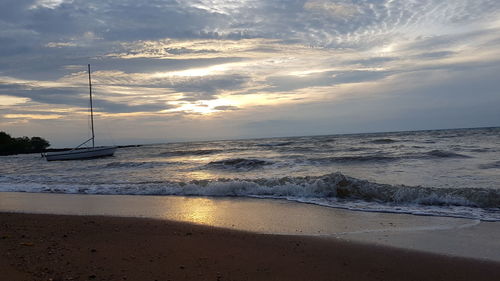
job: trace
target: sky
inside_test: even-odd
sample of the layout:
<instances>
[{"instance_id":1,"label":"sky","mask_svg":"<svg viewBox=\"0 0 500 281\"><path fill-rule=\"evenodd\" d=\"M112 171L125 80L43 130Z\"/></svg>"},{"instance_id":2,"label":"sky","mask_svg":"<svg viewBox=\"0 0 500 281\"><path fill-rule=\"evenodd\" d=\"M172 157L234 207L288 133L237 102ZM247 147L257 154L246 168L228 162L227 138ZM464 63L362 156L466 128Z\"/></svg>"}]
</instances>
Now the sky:
<instances>
[{"instance_id":1,"label":"sky","mask_svg":"<svg viewBox=\"0 0 500 281\"><path fill-rule=\"evenodd\" d=\"M500 126L500 0L307 0L1 0L0 5L0 130L15 136L42 136L55 147L78 145L89 136L87 63L92 65L96 139L97 144L133 144L196 140L229 139L471 127Z\"/></svg>"}]
</instances>

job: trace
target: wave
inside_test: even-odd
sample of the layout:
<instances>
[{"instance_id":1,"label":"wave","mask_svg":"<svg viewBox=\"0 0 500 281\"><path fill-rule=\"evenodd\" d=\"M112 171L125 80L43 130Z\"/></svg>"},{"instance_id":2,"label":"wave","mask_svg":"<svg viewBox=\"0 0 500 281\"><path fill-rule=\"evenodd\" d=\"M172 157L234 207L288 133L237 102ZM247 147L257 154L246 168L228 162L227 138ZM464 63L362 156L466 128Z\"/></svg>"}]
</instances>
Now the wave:
<instances>
[{"instance_id":1,"label":"wave","mask_svg":"<svg viewBox=\"0 0 500 281\"><path fill-rule=\"evenodd\" d=\"M309 161L317 163L340 163L347 164L351 163L356 164L356 163L375 162L375 163L390 162L402 160L421 159L444 158L471 158L470 156L447 151L439 150L433 150L428 152L420 153L410 153L398 155L393 155L380 153L372 154L368 154L356 156L355 155L349 156L336 156L328 157L310 158Z\"/></svg>"},{"instance_id":2,"label":"wave","mask_svg":"<svg viewBox=\"0 0 500 281\"><path fill-rule=\"evenodd\" d=\"M438 150L433 150L428 152L427 151L427 155L434 157L443 158L471 158L470 156L462 154L460 154L448 151Z\"/></svg>"},{"instance_id":3,"label":"wave","mask_svg":"<svg viewBox=\"0 0 500 281\"><path fill-rule=\"evenodd\" d=\"M459 216L492 221L500 221L500 190L479 188L463 188L459 189L380 184L347 176L337 172L320 176L269 178L243 179L194 180L187 182L159 182L92 184L36 184L32 183L24 185L17 183L0 184L0 191L52 192L61 193L104 194L159 195L204 196L225 197L251 197L284 199L335 207L362 210L393 212L406 212L431 215Z\"/></svg>"},{"instance_id":4,"label":"wave","mask_svg":"<svg viewBox=\"0 0 500 281\"><path fill-rule=\"evenodd\" d=\"M481 169L500 169L500 161L495 161L495 162L484 164L480 164L479 167Z\"/></svg>"},{"instance_id":5,"label":"wave","mask_svg":"<svg viewBox=\"0 0 500 281\"><path fill-rule=\"evenodd\" d=\"M291 141L287 142L282 142L268 143L256 144L256 146L270 147L274 147L287 146L295 143Z\"/></svg>"},{"instance_id":6,"label":"wave","mask_svg":"<svg viewBox=\"0 0 500 281\"><path fill-rule=\"evenodd\" d=\"M148 161L146 162L112 162L101 166L101 168L108 169L133 168L149 168L173 164L178 164L178 162L154 162Z\"/></svg>"},{"instance_id":7,"label":"wave","mask_svg":"<svg viewBox=\"0 0 500 281\"><path fill-rule=\"evenodd\" d=\"M330 157L314 158L308 159L312 162L323 163L350 163L371 162L387 162L396 161L401 159L401 157L397 157L377 155L365 155L363 156L346 156Z\"/></svg>"},{"instance_id":8,"label":"wave","mask_svg":"<svg viewBox=\"0 0 500 281\"><path fill-rule=\"evenodd\" d=\"M388 144L397 142L398 141L389 138L386 138L382 139L377 139L369 141L368 142L368 143L379 144Z\"/></svg>"},{"instance_id":9,"label":"wave","mask_svg":"<svg viewBox=\"0 0 500 281\"><path fill-rule=\"evenodd\" d=\"M365 151L373 150L376 148L368 147L350 147L345 150L352 152Z\"/></svg>"},{"instance_id":10,"label":"wave","mask_svg":"<svg viewBox=\"0 0 500 281\"><path fill-rule=\"evenodd\" d=\"M472 152L480 153L487 152L495 152L495 150L491 148L479 148L470 150Z\"/></svg>"},{"instance_id":11,"label":"wave","mask_svg":"<svg viewBox=\"0 0 500 281\"><path fill-rule=\"evenodd\" d=\"M199 150L185 150L169 151L160 153L159 156L165 156L169 157L178 156L187 156L194 155L192 156L207 155L214 154L222 152L224 150L212 149L203 149Z\"/></svg>"},{"instance_id":12,"label":"wave","mask_svg":"<svg viewBox=\"0 0 500 281\"><path fill-rule=\"evenodd\" d=\"M210 168L222 169L233 170L243 170L247 171L253 169L260 168L267 165L271 165L275 163L269 161L257 159L234 158L230 158L232 159L227 159L209 162L206 166Z\"/></svg>"},{"instance_id":13,"label":"wave","mask_svg":"<svg viewBox=\"0 0 500 281\"><path fill-rule=\"evenodd\" d=\"M438 138L445 139L451 138L455 138L464 136L464 134L451 134L449 135L437 135L434 137Z\"/></svg>"}]
</instances>

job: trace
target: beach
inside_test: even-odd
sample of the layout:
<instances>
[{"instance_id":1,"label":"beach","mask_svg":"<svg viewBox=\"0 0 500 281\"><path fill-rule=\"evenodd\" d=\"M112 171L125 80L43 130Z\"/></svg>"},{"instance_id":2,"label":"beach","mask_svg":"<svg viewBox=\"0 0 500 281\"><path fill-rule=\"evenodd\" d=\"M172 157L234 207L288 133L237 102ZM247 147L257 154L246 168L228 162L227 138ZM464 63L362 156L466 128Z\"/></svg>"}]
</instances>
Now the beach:
<instances>
[{"instance_id":1,"label":"beach","mask_svg":"<svg viewBox=\"0 0 500 281\"><path fill-rule=\"evenodd\" d=\"M481 222L467 219L361 212L330 208L281 200L212 198L165 196L129 196L16 193L2 192L0 197L0 266L5 280L273 280L497 280L500 273L500 246L497 240L500 226L497 222Z\"/></svg>"},{"instance_id":2,"label":"beach","mask_svg":"<svg viewBox=\"0 0 500 281\"><path fill-rule=\"evenodd\" d=\"M3 280L326 280L497 280L500 275L500 196L498 166L498 128L471 129L279 138L159 144L120 148L113 157L82 161L48 162L34 154L4 156L0 164L0 268Z\"/></svg>"},{"instance_id":3,"label":"beach","mask_svg":"<svg viewBox=\"0 0 500 281\"><path fill-rule=\"evenodd\" d=\"M0 7L0 281L61 281L65 280L154 281L202 280L219 281L267 280L344 281L465 281L500 280L500 44L500 0L455 1L331 0L266 1L204 0L127 1L109 0L6 0Z\"/></svg>"},{"instance_id":4,"label":"beach","mask_svg":"<svg viewBox=\"0 0 500 281\"><path fill-rule=\"evenodd\" d=\"M0 265L4 280L497 280L500 273L500 262L462 258L346 241L324 237L259 234L164 220L138 218L1 213Z\"/></svg>"},{"instance_id":5,"label":"beach","mask_svg":"<svg viewBox=\"0 0 500 281\"><path fill-rule=\"evenodd\" d=\"M446 217L458 217L488 221L500 221L500 176L498 172L500 153L498 148L500 128L480 128L472 129L422 131L344 135L290 137L257 139L168 143L119 148L113 157L98 158L87 161L47 161L38 154L3 156L0 162L0 192L51 193L68 194L185 196L278 199L338 208L371 212L400 213Z\"/></svg>"}]
</instances>

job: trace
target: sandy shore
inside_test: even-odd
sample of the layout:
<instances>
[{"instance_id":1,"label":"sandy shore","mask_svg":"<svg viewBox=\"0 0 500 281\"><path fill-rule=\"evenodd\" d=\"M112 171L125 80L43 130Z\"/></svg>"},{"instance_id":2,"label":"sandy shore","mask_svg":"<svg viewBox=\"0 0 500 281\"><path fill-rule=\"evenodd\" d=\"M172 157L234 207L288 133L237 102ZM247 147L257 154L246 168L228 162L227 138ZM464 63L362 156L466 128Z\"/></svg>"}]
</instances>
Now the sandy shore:
<instances>
[{"instance_id":1,"label":"sandy shore","mask_svg":"<svg viewBox=\"0 0 500 281\"><path fill-rule=\"evenodd\" d=\"M221 228L266 234L321 236L335 237L349 241L380 245L476 259L485 259L500 262L500 222L483 222L476 220L454 218L385 213L361 212L330 208L282 200L243 198L211 198L207 197L100 195L26 193L0 192L0 212L65 215L86 215L120 217L140 217L204 225Z\"/></svg>"},{"instance_id":2,"label":"sandy shore","mask_svg":"<svg viewBox=\"0 0 500 281\"><path fill-rule=\"evenodd\" d=\"M3 280L157 280L456 280L497 280L500 275L500 263L432 254L386 247L348 242L330 238L260 234L236 231L164 220L94 216L74 216L0 213L0 270Z\"/></svg>"}]
</instances>

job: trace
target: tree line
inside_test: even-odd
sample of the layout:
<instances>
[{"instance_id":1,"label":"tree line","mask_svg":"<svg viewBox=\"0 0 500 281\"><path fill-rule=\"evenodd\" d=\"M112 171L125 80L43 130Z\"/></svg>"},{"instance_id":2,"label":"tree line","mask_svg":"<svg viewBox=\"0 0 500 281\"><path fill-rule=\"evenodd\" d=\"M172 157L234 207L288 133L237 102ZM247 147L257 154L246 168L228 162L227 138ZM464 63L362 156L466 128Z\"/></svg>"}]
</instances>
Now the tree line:
<instances>
[{"instance_id":1,"label":"tree line","mask_svg":"<svg viewBox=\"0 0 500 281\"><path fill-rule=\"evenodd\" d=\"M0 130L0 154L1 156L17 154L30 153L38 153L43 152L51 145L48 141L40 137L19 137L13 138L8 134Z\"/></svg>"}]
</instances>

